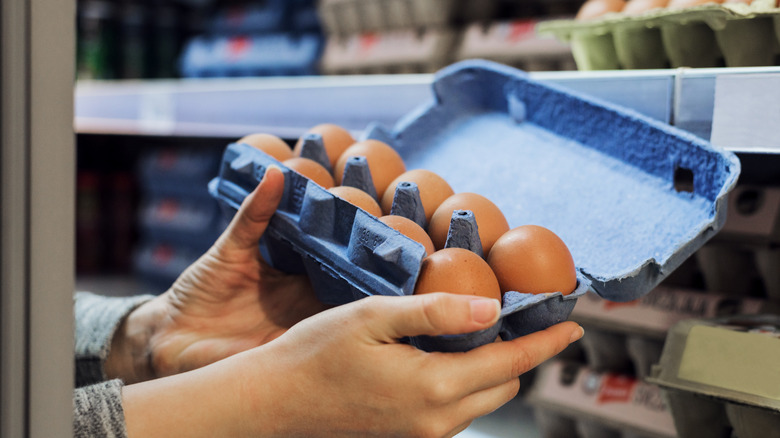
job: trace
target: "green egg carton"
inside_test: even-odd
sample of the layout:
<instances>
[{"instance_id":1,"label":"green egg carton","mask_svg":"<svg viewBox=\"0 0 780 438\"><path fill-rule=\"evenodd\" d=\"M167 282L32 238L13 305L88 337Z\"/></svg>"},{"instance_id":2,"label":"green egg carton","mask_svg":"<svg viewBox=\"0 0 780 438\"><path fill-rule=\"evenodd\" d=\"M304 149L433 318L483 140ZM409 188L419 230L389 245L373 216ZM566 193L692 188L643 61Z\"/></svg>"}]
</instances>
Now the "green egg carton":
<instances>
[{"instance_id":1,"label":"green egg carton","mask_svg":"<svg viewBox=\"0 0 780 438\"><path fill-rule=\"evenodd\" d=\"M694 438L735 436L741 438L780 438L780 354L780 315L765 314L712 319L688 320L678 323L669 331L659 363L653 366L648 382L659 386L670 409L680 438Z\"/></svg>"},{"instance_id":2,"label":"green egg carton","mask_svg":"<svg viewBox=\"0 0 780 438\"><path fill-rule=\"evenodd\" d=\"M609 13L595 20L581 21L569 19L546 22L537 27L539 33L553 35L570 44L579 70L645 69L689 67L700 68L725 66L730 67L763 66L775 65L780 49L780 8L775 7L775 0L754 0L750 6L742 3L708 4L679 10L655 9L640 15L630 16L620 13Z\"/></svg>"}]
</instances>

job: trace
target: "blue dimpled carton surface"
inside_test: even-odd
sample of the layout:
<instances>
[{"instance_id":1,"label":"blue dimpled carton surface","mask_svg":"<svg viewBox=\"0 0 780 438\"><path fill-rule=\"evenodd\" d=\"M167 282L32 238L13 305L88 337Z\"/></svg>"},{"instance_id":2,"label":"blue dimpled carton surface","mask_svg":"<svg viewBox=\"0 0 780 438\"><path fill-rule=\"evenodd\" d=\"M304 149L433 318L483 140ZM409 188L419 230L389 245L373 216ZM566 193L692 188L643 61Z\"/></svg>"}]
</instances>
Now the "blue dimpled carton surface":
<instances>
[{"instance_id":1,"label":"blue dimpled carton surface","mask_svg":"<svg viewBox=\"0 0 780 438\"><path fill-rule=\"evenodd\" d=\"M385 141L396 148L410 168L426 168L442 175L456 192L475 192L485 195L501 208L512 228L525 224L543 225L560 236L571 251L580 273L591 281L594 292L611 301L630 301L647 293L713 235L725 222L726 198L739 176L740 163L734 154L716 148L702 139L629 110L532 80L518 70L485 61L465 61L441 70L435 77L432 100L404 118L391 130L373 127L367 136Z\"/></svg>"},{"instance_id":2,"label":"blue dimpled carton surface","mask_svg":"<svg viewBox=\"0 0 780 438\"><path fill-rule=\"evenodd\" d=\"M739 162L733 154L716 149L702 140L632 112L532 80L516 69L485 61L467 61L447 67L435 76L432 100L405 117L392 130L373 125L366 136L384 141L397 149L409 169L424 168L442 175L456 192L479 192L501 207L511 227L527 224L543 225L558 234L571 250L578 270L578 287L565 297L559 291L536 295L508 292L504 295L501 319L493 328L471 334L433 337L422 336L409 340L423 350L464 351L492 341L500 334L506 340L539 330L567 319L578 297L591 290L612 301L630 301L648 292L720 228L725 220L725 198L739 175ZM260 245L270 263L287 272L307 272L321 300L338 305L370 295L411 295L425 252L423 247L282 165L269 156L245 144L231 144L225 152L219 177L211 181L210 190L232 214L273 163L286 173L284 197Z\"/></svg>"}]
</instances>

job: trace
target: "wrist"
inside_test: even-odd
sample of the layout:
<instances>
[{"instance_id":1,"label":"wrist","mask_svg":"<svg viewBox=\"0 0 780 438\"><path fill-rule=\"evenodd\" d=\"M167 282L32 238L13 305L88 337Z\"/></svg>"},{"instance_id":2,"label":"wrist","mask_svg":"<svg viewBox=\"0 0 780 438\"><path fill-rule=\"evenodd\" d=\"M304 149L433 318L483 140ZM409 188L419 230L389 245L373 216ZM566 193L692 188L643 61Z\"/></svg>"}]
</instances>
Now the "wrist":
<instances>
[{"instance_id":1,"label":"wrist","mask_svg":"<svg viewBox=\"0 0 780 438\"><path fill-rule=\"evenodd\" d=\"M157 297L141 305L130 312L121 322L114 333L111 343L109 354L104 365L105 373L108 378L120 378L127 384L137 383L156 378L157 374L154 369L151 358L150 341L157 330L159 322L162 317L161 298Z\"/></svg>"},{"instance_id":2,"label":"wrist","mask_svg":"<svg viewBox=\"0 0 780 438\"><path fill-rule=\"evenodd\" d=\"M243 405L241 383L236 377L237 368L230 362L221 361L199 369L132 385L125 386L122 391L122 401L128 435L130 438L139 437L151 438L171 436L172 430L176 436L200 437L225 436L239 437L246 436L259 436L247 433L246 410Z\"/></svg>"}]
</instances>

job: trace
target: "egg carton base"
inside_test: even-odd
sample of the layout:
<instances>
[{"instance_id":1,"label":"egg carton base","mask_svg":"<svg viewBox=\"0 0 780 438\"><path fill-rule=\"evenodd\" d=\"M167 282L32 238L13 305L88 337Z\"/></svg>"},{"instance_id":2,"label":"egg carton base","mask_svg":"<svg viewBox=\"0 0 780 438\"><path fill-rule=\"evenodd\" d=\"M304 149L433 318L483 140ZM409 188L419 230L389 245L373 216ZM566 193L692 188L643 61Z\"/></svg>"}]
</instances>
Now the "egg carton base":
<instances>
[{"instance_id":1,"label":"egg carton base","mask_svg":"<svg viewBox=\"0 0 780 438\"><path fill-rule=\"evenodd\" d=\"M780 9L749 12L732 10L733 3L728 6L709 6L694 8L687 11L651 13L643 17L623 17L615 14L590 22L571 20L557 20L541 26L541 33L556 35L559 39L571 41L573 47L577 47L577 66L581 70L699 67L737 67L777 65L780 52Z\"/></svg>"},{"instance_id":2,"label":"egg carton base","mask_svg":"<svg viewBox=\"0 0 780 438\"><path fill-rule=\"evenodd\" d=\"M344 201L257 149L245 144L235 143L226 148L220 175L209 184L210 192L219 199L223 211L230 216L235 213L243 200L262 178L265 171L272 164L281 167L286 176L284 195L276 214L272 217L261 244L261 252L274 267L286 272L307 274L319 299L326 303L340 305L372 295L400 296L412 294L425 251L422 245L407 238L364 211ZM495 325L483 332L445 337L421 337L411 341L420 348L431 351L465 351L493 341L500 332L505 340L543 329L567 319L577 299L589 290L591 281L579 275L577 289L565 296L558 292L534 295L509 292L505 293L501 317Z\"/></svg>"}]
</instances>

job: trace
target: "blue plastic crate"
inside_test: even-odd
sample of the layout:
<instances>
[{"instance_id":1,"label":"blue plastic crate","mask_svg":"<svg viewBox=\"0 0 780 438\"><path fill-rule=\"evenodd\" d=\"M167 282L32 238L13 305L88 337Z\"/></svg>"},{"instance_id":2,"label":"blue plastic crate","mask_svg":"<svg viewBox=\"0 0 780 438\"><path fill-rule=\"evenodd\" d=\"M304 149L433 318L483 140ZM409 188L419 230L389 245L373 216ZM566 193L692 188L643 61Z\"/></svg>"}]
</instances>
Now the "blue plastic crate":
<instances>
[{"instance_id":1,"label":"blue plastic crate","mask_svg":"<svg viewBox=\"0 0 780 438\"><path fill-rule=\"evenodd\" d=\"M735 156L695 137L628 110L529 79L523 72L487 61L466 61L446 68L435 76L432 100L402 119L391 131L374 125L367 134L397 148L409 168L426 168L443 176L457 192L471 191L485 195L501 208L512 227L530 223L545 226L558 234L571 249L578 271L578 288L567 297L558 292L535 295L508 292L504 296L501 320L492 328L473 334L412 339L413 344L427 350L462 351L492 341L498 333L506 340L545 328L568 318L577 298L591 289L608 300L628 301L644 295L721 228L725 219L725 198L738 177L740 166ZM285 195L262 243L264 254L281 270L308 273L321 300L339 305L371 294L411 295L425 250L419 245L248 145L232 144L225 151L220 176L212 181L209 189L229 211L236 209L261 178L269 164L281 165L286 175ZM692 192L681 184L692 178Z\"/></svg>"}]
</instances>

